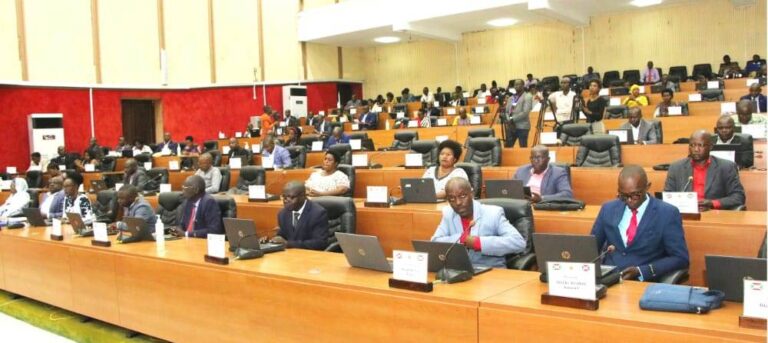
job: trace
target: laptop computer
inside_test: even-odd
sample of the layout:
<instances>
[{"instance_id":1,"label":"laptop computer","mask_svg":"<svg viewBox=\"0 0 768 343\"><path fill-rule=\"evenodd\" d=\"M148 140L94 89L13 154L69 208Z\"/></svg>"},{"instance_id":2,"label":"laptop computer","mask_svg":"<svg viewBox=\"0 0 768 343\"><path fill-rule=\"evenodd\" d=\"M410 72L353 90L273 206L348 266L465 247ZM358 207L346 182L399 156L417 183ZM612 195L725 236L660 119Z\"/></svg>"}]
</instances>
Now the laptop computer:
<instances>
[{"instance_id":1,"label":"laptop computer","mask_svg":"<svg viewBox=\"0 0 768 343\"><path fill-rule=\"evenodd\" d=\"M52 224L51 220L45 219L42 214L39 208L23 208L23 214L27 219L27 220L31 226L37 226L41 227L46 226L51 226Z\"/></svg>"},{"instance_id":2,"label":"laptop computer","mask_svg":"<svg viewBox=\"0 0 768 343\"><path fill-rule=\"evenodd\" d=\"M718 155L717 151L718 152L728 152L733 151L733 162L738 166L743 166L742 155L742 148L741 144L716 144L712 146L711 152L716 152L711 155ZM717 156L720 157L725 157L723 156ZM727 154L729 153L724 153Z\"/></svg>"},{"instance_id":3,"label":"laptop computer","mask_svg":"<svg viewBox=\"0 0 768 343\"><path fill-rule=\"evenodd\" d=\"M350 266L354 267L374 270L391 273L392 271L392 262L387 259L379 241L377 236L344 233L336 231L335 236Z\"/></svg>"},{"instance_id":4,"label":"laptop computer","mask_svg":"<svg viewBox=\"0 0 768 343\"><path fill-rule=\"evenodd\" d=\"M78 213L73 213L69 212L65 214L69 223L72 227L76 234L80 236L85 237L93 236L94 233L92 227L86 225L82 219L81 215Z\"/></svg>"},{"instance_id":5,"label":"laptop computer","mask_svg":"<svg viewBox=\"0 0 768 343\"><path fill-rule=\"evenodd\" d=\"M547 262L590 262L596 259L599 255L596 238L590 235L551 234L538 233L533 233L533 242L540 271L542 275L540 279L546 283ZM595 262L596 268L596 279L598 283L608 286L617 283L620 277L617 266L601 265L600 259Z\"/></svg>"},{"instance_id":6,"label":"laptop computer","mask_svg":"<svg viewBox=\"0 0 768 343\"><path fill-rule=\"evenodd\" d=\"M155 233L151 231L147 224L145 219L138 217L123 217L122 221L125 225L122 232L130 234L129 238L130 241L151 240L155 240ZM164 240L176 240L182 238L168 233L164 233ZM122 242L127 243L125 236L121 240ZM130 239L130 238L137 237L134 239Z\"/></svg>"},{"instance_id":7,"label":"laptop computer","mask_svg":"<svg viewBox=\"0 0 768 343\"><path fill-rule=\"evenodd\" d=\"M756 258L727 256L705 255L705 261L707 282L708 288L723 291L725 294L725 300L739 302L743 302L743 280L746 278L754 280L766 280L766 259Z\"/></svg>"},{"instance_id":8,"label":"laptop computer","mask_svg":"<svg viewBox=\"0 0 768 343\"><path fill-rule=\"evenodd\" d=\"M634 144L633 130L629 129L610 129L612 130L608 130L608 134L611 135L615 135L619 137L620 144Z\"/></svg>"},{"instance_id":9,"label":"laptop computer","mask_svg":"<svg viewBox=\"0 0 768 343\"><path fill-rule=\"evenodd\" d=\"M231 218L223 218L223 222L227 239L229 240L230 251L234 251L241 246L244 248L255 250L260 250L265 253L269 253L286 250L285 244L269 243L260 243L258 239L245 239L249 237L254 237L258 238L255 225L252 220Z\"/></svg>"},{"instance_id":10,"label":"laptop computer","mask_svg":"<svg viewBox=\"0 0 768 343\"><path fill-rule=\"evenodd\" d=\"M439 203L445 200L437 199L435 189L434 180L430 178L404 178L400 180L402 194L406 203Z\"/></svg>"},{"instance_id":11,"label":"laptop computer","mask_svg":"<svg viewBox=\"0 0 768 343\"><path fill-rule=\"evenodd\" d=\"M486 198L498 198L521 199L525 199L525 195L530 196L530 187L524 186L522 180L485 180L486 192Z\"/></svg>"},{"instance_id":12,"label":"laptop computer","mask_svg":"<svg viewBox=\"0 0 768 343\"><path fill-rule=\"evenodd\" d=\"M97 193L103 190L109 189L108 188L106 183L103 179L99 179L97 180L92 180L90 181L92 194L93 193Z\"/></svg>"},{"instance_id":13,"label":"laptop computer","mask_svg":"<svg viewBox=\"0 0 768 343\"><path fill-rule=\"evenodd\" d=\"M467 250L463 245L458 244L452 249L447 257L445 255L448 250L453 244L448 242L437 242L422 240L413 240L412 243L415 251L428 253L428 270L431 272L437 272L445 266L451 269L455 269L470 272L474 275L479 275L492 269L492 267L475 265L472 264Z\"/></svg>"}]
</instances>

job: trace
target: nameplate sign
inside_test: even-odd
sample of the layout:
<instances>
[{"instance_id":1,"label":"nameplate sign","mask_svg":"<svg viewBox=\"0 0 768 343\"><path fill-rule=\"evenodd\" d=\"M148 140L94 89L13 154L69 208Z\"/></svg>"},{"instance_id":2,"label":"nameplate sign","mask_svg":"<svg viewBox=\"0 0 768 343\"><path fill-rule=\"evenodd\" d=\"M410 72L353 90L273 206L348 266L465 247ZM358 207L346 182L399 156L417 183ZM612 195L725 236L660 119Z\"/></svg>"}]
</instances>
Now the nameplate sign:
<instances>
[{"instance_id":1,"label":"nameplate sign","mask_svg":"<svg viewBox=\"0 0 768 343\"><path fill-rule=\"evenodd\" d=\"M617 106L621 104L621 99L617 97L611 97L609 103L610 106Z\"/></svg>"},{"instance_id":2,"label":"nameplate sign","mask_svg":"<svg viewBox=\"0 0 768 343\"><path fill-rule=\"evenodd\" d=\"M84 165L85 172L95 172L95 165L90 163Z\"/></svg>"},{"instance_id":3,"label":"nameplate sign","mask_svg":"<svg viewBox=\"0 0 768 343\"><path fill-rule=\"evenodd\" d=\"M273 163L272 156L268 156L270 157L264 158L262 160L262 167L266 169L273 169Z\"/></svg>"},{"instance_id":4,"label":"nameplate sign","mask_svg":"<svg viewBox=\"0 0 768 343\"><path fill-rule=\"evenodd\" d=\"M405 166L408 167L423 167L422 154L416 153L410 153L405 155Z\"/></svg>"},{"instance_id":5,"label":"nameplate sign","mask_svg":"<svg viewBox=\"0 0 768 343\"><path fill-rule=\"evenodd\" d=\"M62 229L62 223L60 219L53 218L52 221L51 235L54 236L63 236Z\"/></svg>"},{"instance_id":6,"label":"nameplate sign","mask_svg":"<svg viewBox=\"0 0 768 343\"><path fill-rule=\"evenodd\" d=\"M608 130L608 134L611 135L617 136L619 138L619 142L622 143L627 143L628 139L628 131L626 130Z\"/></svg>"},{"instance_id":7,"label":"nameplate sign","mask_svg":"<svg viewBox=\"0 0 768 343\"><path fill-rule=\"evenodd\" d=\"M435 139L438 143L440 143L446 140L448 140L449 137L446 135L439 135L441 136L436 136Z\"/></svg>"},{"instance_id":8,"label":"nameplate sign","mask_svg":"<svg viewBox=\"0 0 768 343\"><path fill-rule=\"evenodd\" d=\"M751 124L747 125L741 125L741 134L747 134L751 135L755 139L766 139L766 131L768 127L764 124ZM753 114L754 117L759 114Z\"/></svg>"},{"instance_id":9,"label":"nameplate sign","mask_svg":"<svg viewBox=\"0 0 768 343\"><path fill-rule=\"evenodd\" d=\"M608 88L601 88L598 94L600 96L609 96L610 94L610 89Z\"/></svg>"},{"instance_id":10,"label":"nameplate sign","mask_svg":"<svg viewBox=\"0 0 768 343\"><path fill-rule=\"evenodd\" d=\"M351 108L349 111L350 114L353 115L357 113L357 109L355 108Z\"/></svg>"},{"instance_id":11,"label":"nameplate sign","mask_svg":"<svg viewBox=\"0 0 768 343\"><path fill-rule=\"evenodd\" d=\"M350 139L349 143L352 150L361 150L361 139Z\"/></svg>"},{"instance_id":12,"label":"nameplate sign","mask_svg":"<svg viewBox=\"0 0 768 343\"><path fill-rule=\"evenodd\" d=\"M596 300L595 264L589 263L552 262L547 262L549 291L549 295L563 297L590 300Z\"/></svg>"},{"instance_id":13,"label":"nameplate sign","mask_svg":"<svg viewBox=\"0 0 768 343\"><path fill-rule=\"evenodd\" d=\"M405 117L405 113L401 111L400 111L396 113L396 118L399 119L403 119Z\"/></svg>"},{"instance_id":14,"label":"nameplate sign","mask_svg":"<svg viewBox=\"0 0 768 343\"><path fill-rule=\"evenodd\" d=\"M746 87L750 87L754 84L759 84L759 79L746 79Z\"/></svg>"},{"instance_id":15,"label":"nameplate sign","mask_svg":"<svg viewBox=\"0 0 768 343\"><path fill-rule=\"evenodd\" d=\"M541 132L540 135L540 139L542 144L547 145L556 145L558 140L557 133L555 132Z\"/></svg>"},{"instance_id":16,"label":"nameplate sign","mask_svg":"<svg viewBox=\"0 0 768 343\"><path fill-rule=\"evenodd\" d=\"M475 107L475 113L477 114L481 114L485 113L485 107L483 106L479 106Z\"/></svg>"},{"instance_id":17,"label":"nameplate sign","mask_svg":"<svg viewBox=\"0 0 768 343\"><path fill-rule=\"evenodd\" d=\"M7 170L7 174L17 174L17 168L14 166L10 166L5 170Z\"/></svg>"},{"instance_id":18,"label":"nameplate sign","mask_svg":"<svg viewBox=\"0 0 768 343\"><path fill-rule=\"evenodd\" d=\"M427 284L428 280L428 254L421 252L414 252L398 250L393 250L393 278L397 280L414 282Z\"/></svg>"},{"instance_id":19,"label":"nameplate sign","mask_svg":"<svg viewBox=\"0 0 768 343\"><path fill-rule=\"evenodd\" d=\"M225 235L221 234L210 234L210 232L207 236L207 255L218 258L222 258L226 257L225 252Z\"/></svg>"},{"instance_id":20,"label":"nameplate sign","mask_svg":"<svg viewBox=\"0 0 768 343\"><path fill-rule=\"evenodd\" d=\"M556 151L549 151L548 154L551 163L552 162L557 162L556 155L557 157Z\"/></svg>"},{"instance_id":21,"label":"nameplate sign","mask_svg":"<svg viewBox=\"0 0 768 343\"><path fill-rule=\"evenodd\" d=\"M668 107L668 115L671 116L677 116L682 115L682 107L680 106L672 106Z\"/></svg>"},{"instance_id":22,"label":"nameplate sign","mask_svg":"<svg viewBox=\"0 0 768 343\"><path fill-rule=\"evenodd\" d=\"M150 171L148 170L152 169L152 162L145 162L144 161L143 166L146 171Z\"/></svg>"},{"instance_id":23,"label":"nameplate sign","mask_svg":"<svg viewBox=\"0 0 768 343\"><path fill-rule=\"evenodd\" d=\"M724 150L722 151L711 151L709 155L713 156L730 161L731 162L735 162L735 151L733 150Z\"/></svg>"},{"instance_id":24,"label":"nameplate sign","mask_svg":"<svg viewBox=\"0 0 768 343\"><path fill-rule=\"evenodd\" d=\"M265 185L249 185L248 188L248 198L251 199L263 200L266 199L266 192Z\"/></svg>"},{"instance_id":25,"label":"nameplate sign","mask_svg":"<svg viewBox=\"0 0 768 343\"><path fill-rule=\"evenodd\" d=\"M694 192L663 192L662 197L663 201L677 207L680 213L685 213L694 214L699 213L697 194Z\"/></svg>"},{"instance_id":26,"label":"nameplate sign","mask_svg":"<svg viewBox=\"0 0 768 343\"><path fill-rule=\"evenodd\" d=\"M94 234L93 236L92 245L109 247L111 245L108 237L107 224L102 222L93 222L93 230Z\"/></svg>"},{"instance_id":27,"label":"nameplate sign","mask_svg":"<svg viewBox=\"0 0 768 343\"><path fill-rule=\"evenodd\" d=\"M702 97L700 93L694 93L688 95L688 101L691 102L700 102L702 101Z\"/></svg>"},{"instance_id":28,"label":"nameplate sign","mask_svg":"<svg viewBox=\"0 0 768 343\"><path fill-rule=\"evenodd\" d=\"M477 125L477 124L481 124L481 118L478 116L474 116L470 118L470 124Z\"/></svg>"},{"instance_id":29,"label":"nameplate sign","mask_svg":"<svg viewBox=\"0 0 768 343\"><path fill-rule=\"evenodd\" d=\"M351 130L354 131L358 131L359 129L359 124L351 124Z\"/></svg>"},{"instance_id":30,"label":"nameplate sign","mask_svg":"<svg viewBox=\"0 0 768 343\"><path fill-rule=\"evenodd\" d=\"M242 159L239 157L231 157L229 161L229 165L230 169L240 169L242 165Z\"/></svg>"},{"instance_id":31,"label":"nameplate sign","mask_svg":"<svg viewBox=\"0 0 768 343\"><path fill-rule=\"evenodd\" d=\"M486 104L486 98L484 97L479 97L477 100L477 104L479 105L483 105Z\"/></svg>"},{"instance_id":32,"label":"nameplate sign","mask_svg":"<svg viewBox=\"0 0 768 343\"><path fill-rule=\"evenodd\" d=\"M225 155L229 154L230 150L230 147L228 146L224 146L222 149L222 153Z\"/></svg>"},{"instance_id":33,"label":"nameplate sign","mask_svg":"<svg viewBox=\"0 0 768 343\"><path fill-rule=\"evenodd\" d=\"M447 108L446 111L447 115L454 115L458 112L456 112L456 108Z\"/></svg>"},{"instance_id":34,"label":"nameplate sign","mask_svg":"<svg viewBox=\"0 0 768 343\"><path fill-rule=\"evenodd\" d=\"M372 203L388 203L389 200L388 189L386 186L367 186L366 201Z\"/></svg>"},{"instance_id":35,"label":"nameplate sign","mask_svg":"<svg viewBox=\"0 0 768 343\"><path fill-rule=\"evenodd\" d=\"M175 160L171 160L170 162L169 160L169 170L173 171L177 171L180 170L180 166L179 161Z\"/></svg>"},{"instance_id":36,"label":"nameplate sign","mask_svg":"<svg viewBox=\"0 0 768 343\"><path fill-rule=\"evenodd\" d=\"M352 165L355 167L367 167L368 165L368 155L363 153L364 154L353 154L352 157Z\"/></svg>"},{"instance_id":37,"label":"nameplate sign","mask_svg":"<svg viewBox=\"0 0 768 343\"><path fill-rule=\"evenodd\" d=\"M744 291L743 316L746 317L768 319L768 281L753 280L745 279L743 282Z\"/></svg>"},{"instance_id":38,"label":"nameplate sign","mask_svg":"<svg viewBox=\"0 0 768 343\"><path fill-rule=\"evenodd\" d=\"M419 123L418 122L417 120L410 120L408 123L407 127L410 128L417 128Z\"/></svg>"},{"instance_id":39,"label":"nameplate sign","mask_svg":"<svg viewBox=\"0 0 768 343\"><path fill-rule=\"evenodd\" d=\"M226 135L222 132L219 132L218 134L218 138L221 139L226 139Z\"/></svg>"},{"instance_id":40,"label":"nameplate sign","mask_svg":"<svg viewBox=\"0 0 768 343\"><path fill-rule=\"evenodd\" d=\"M253 144L251 147L252 152L255 153L261 153L261 144Z\"/></svg>"},{"instance_id":41,"label":"nameplate sign","mask_svg":"<svg viewBox=\"0 0 768 343\"><path fill-rule=\"evenodd\" d=\"M720 105L721 109L720 111L721 115L728 114L735 114L736 112L736 103L734 102L721 102Z\"/></svg>"},{"instance_id":42,"label":"nameplate sign","mask_svg":"<svg viewBox=\"0 0 768 343\"><path fill-rule=\"evenodd\" d=\"M242 132L235 132L235 138L242 138L243 135Z\"/></svg>"},{"instance_id":43,"label":"nameplate sign","mask_svg":"<svg viewBox=\"0 0 768 343\"><path fill-rule=\"evenodd\" d=\"M445 118L438 118L437 121L437 126L446 126L447 124L447 119Z\"/></svg>"},{"instance_id":44,"label":"nameplate sign","mask_svg":"<svg viewBox=\"0 0 768 343\"><path fill-rule=\"evenodd\" d=\"M311 147L311 151L317 152L323 150L323 141L313 141Z\"/></svg>"},{"instance_id":45,"label":"nameplate sign","mask_svg":"<svg viewBox=\"0 0 768 343\"><path fill-rule=\"evenodd\" d=\"M161 193L165 193L172 192L172 187L170 183L164 183L159 185L159 192Z\"/></svg>"},{"instance_id":46,"label":"nameplate sign","mask_svg":"<svg viewBox=\"0 0 768 343\"><path fill-rule=\"evenodd\" d=\"M720 82L718 81L708 81L707 84L707 89L719 89L720 87Z\"/></svg>"}]
</instances>

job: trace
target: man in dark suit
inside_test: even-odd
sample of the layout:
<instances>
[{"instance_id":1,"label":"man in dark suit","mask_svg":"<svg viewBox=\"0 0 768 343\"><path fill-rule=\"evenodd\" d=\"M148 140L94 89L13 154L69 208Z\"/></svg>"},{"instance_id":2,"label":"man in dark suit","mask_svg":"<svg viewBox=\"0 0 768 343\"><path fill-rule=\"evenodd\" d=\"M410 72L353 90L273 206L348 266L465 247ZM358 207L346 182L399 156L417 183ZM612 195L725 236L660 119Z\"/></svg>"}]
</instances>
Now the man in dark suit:
<instances>
[{"instance_id":1,"label":"man in dark suit","mask_svg":"<svg viewBox=\"0 0 768 343\"><path fill-rule=\"evenodd\" d=\"M689 146L689 157L675 162L670 165L663 191L674 192L694 191L698 196L700 210L719 209L735 209L745 205L745 194L744 189L740 181L736 164L710 155L710 151L712 147L712 139L710 134L702 129L691 134Z\"/></svg>"},{"instance_id":2,"label":"man in dark suit","mask_svg":"<svg viewBox=\"0 0 768 343\"><path fill-rule=\"evenodd\" d=\"M140 191L144 190L149 182L145 171L138 168L138 163L135 159L131 158L125 162L124 171L123 181L125 185L131 185L137 187Z\"/></svg>"},{"instance_id":3,"label":"man in dark suit","mask_svg":"<svg viewBox=\"0 0 768 343\"><path fill-rule=\"evenodd\" d=\"M325 209L321 206L314 203L306 198L306 192L304 184L298 181L291 181L284 186L282 196L284 204L284 208L278 213L278 234L270 240L274 243L286 244L287 248L298 248L316 250L324 250L328 245L329 230L328 223L328 217Z\"/></svg>"},{"instance_id":4,"label":"man in dark suit","mask_svg":"<svg viewBox=\"0 0 768 343\"><path fill-rule=\"evenodd\" d=\"M66 152L65 146L59 146L57 149L57 156L51 159L50 163L60 166L65 166L65 169L74 169L74 165L75 157Z\"/></svg>"},{"instance_id":5,"label":"man in dark suit","mask_svg":"<svg viewBox=\"0 0 768 343\"><path fill-rule=\"evenodd\" d=\"M633 107L629 109L628 116L628 121L620 126L620 129L628 129L632 130L634 140L635 144L658 144L658 140L656 132L651 123L643 119L642 118L641 107Z\"/></svg>"},{"instance_id":6,"label":"man in dark suit","mask_svg":"<svg viewBox=\"0 0 768 343\"><path fill-rule=\"evenodd\" d=\"M181 215L180 227L175 228L176 232L179 236L202 238L207 238L207 234L222 234L224 233L222 220L220 210L216 200L205 192L205 182L202 177L195 175L187 177L183 185L183 195L186 200L183 204L183 211Z\"/></svg>"},{"instance_id":7,"label":"man in dark suit","mask_svg":"<svg viewBox=\"0 0 768 343\"><path fill-rule=\"evenodd\" d=\"M754 112L758 113L762 113L766 112L766 108L768 101L766 96L761 93L761 87L759 83L755 83L750 86L749 90L749 94L742 96L739 100L746 100L751 101L754 105Z\"/></svg>"},{"instance_id":8,"label":"man in dark suit","mask_svg":"<svg viewBox=\"0 0 768 343\"><path fill-rule=\"evenodd\" d=\"M244 166L250 165L250 161L249 157L250 157L249 151L240 146L238 142L237 138L229 138L229 152L227 155L230 160L236 158L241 158L241 165Z\"/></svg>"},{"instance_id":9,"label":"man in dark suit","mask_svg":"<svg viewBox=\"0 0 768 343\"><path fill-rule=\"evenodd\" d=\"M294 115L293 117L291 111L292 110L288 109L284 111L284 118L283 122L285 127L298 127L299 125L299 121Z\"/></svg>"},{"instance_id":10,"label":"man in dark suit","mask_svg":"<svg viewBox=\"0 0 768 343\"><path fill-rule=\"evenodd\" d=\"M362 113L359 118L359 123L360 129L365 130L373 130L377 129L378 123L378 114L370 112L368 104L362 107Z\"/></svg>"},{"instance_id":11,"label":"man in dark suit","mask_svg":"<svg viewBox=\"0 0 768 343\"><path fill-rule=\"evenodd\" d=\"M156 147L155 152L161 153L165 148L172 155L176 155L178 148L178 143L173 141L172 141L170 132L164 132L164 137L162 142L158 143Z\"/></svg>"},{"instance_id":12,"label":"man in dark suit","mask_svg":"<svg viewBox=\"0 0 768 343\"><path fill-rule=\"evenodd\" d=\"M650 187L645 172L641 166L632 165L624 168L620 173L618 183L618 198L603 204L591 232L597 239L598 247L614 246L615 250L605 256L604 264L617 266L621 272L622 279L649 281L654 281L673 271L689 267L689 256L682 226L682 218L676 207L649 196L647 192Z\"/></svg>"},{"instance_id":13,"label":"man in dark suit","mask_svg":"<svg viewBox=\"0 0 768 343\"><path fill-rule=\"evenodd\" d=\"M531 196L529 200L535 203L554 198L573 198L573 194L567 172L564 168L550 164L549 152L547 147L543 145L537 145L531 149L530 159L531 163L518 168L513 178L522 181L525 186L531 187Z\"/></svg>"},{"instance_id":14,"label":"man in dark suit","mask_svg":"<svg viewBox=\"0 0 768 343\"><path fill-rule=\"evenodd\" d=\"M103 149L98 143L96 138L92 137L89 142L89 146L85 149L90 153L91 158L96 159L100 159L104 157L104 153Z\"/></svg>"},{"instance_id":15,"label":"man in dark suit","mask_svg":"<svg viewBox=\"0 0 768 343\"><path fill-rule=\"evenodd\" d=\"M711 141L713 145L736 145L749 144L747 139L742 135L735 135L735 123L732 117L728 116L720 116L715 127L716 135L711 136ZM747 149L743 150L738 150L735 152L741 156L741 167L747 168L753 166L754 162L753 161L754 149L752 145Z\"/></svg>"}]
</instances>

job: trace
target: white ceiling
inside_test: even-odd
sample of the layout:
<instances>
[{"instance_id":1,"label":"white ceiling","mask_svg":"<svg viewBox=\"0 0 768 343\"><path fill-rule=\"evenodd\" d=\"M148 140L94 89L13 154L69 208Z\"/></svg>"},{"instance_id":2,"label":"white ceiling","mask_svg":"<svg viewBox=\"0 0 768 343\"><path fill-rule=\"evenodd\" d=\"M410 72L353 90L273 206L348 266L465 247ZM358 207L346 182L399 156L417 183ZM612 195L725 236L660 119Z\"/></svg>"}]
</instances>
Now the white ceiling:
<instances>
[{"instance_id":1,"label":"white ceiling","mask_svg":"<svg viewBox=\"0 0 768 343\"><path fill-rule=\"evenodd\" d=\"M590 17L598 14L644 9L630 5L630 0L348 0L339 3L309 10L299 13L298 32L300 41L342 46L372 46L381 44L373 41L375 37L388 36L400 37L402 41L429 39L436 39L453 42L460 40L462 33L497 29L485 23L490 20L501 18L512 18L518 20L517 24L528 24L542 21L557 20L577 27L587 25ZM691 2L696 0L663 0L663 5Z\"/></svg>"}]
</instances>

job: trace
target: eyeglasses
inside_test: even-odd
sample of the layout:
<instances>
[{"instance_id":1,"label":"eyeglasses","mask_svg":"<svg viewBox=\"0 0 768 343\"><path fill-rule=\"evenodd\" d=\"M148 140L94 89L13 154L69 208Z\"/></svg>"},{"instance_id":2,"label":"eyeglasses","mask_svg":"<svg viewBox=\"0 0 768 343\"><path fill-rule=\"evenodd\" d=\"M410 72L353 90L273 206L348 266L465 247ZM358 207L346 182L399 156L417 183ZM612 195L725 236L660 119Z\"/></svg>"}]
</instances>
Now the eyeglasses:
<instances>
[{"instance_id":1,"label":"eyeglasses","mask_svg":"<svg viewBox=\"0 0 768 343\"><path fill-rule=\"evenodd\" d=\"M636 191L638 192L628 193L624 193L618 192L617 196L623 201L626 201L631 198L631 199L636 200L640 199L647 193L644 191Z\"/></svg>"},{"instance_id":2,"label":"eyeglasses","mask_svg":"<svg viewBox=\"0 0 768 343\"><path fill-rule=\"evenodd\" d=\"M447 196L446 199L449 202L463 201L466 200L469 195L467 193L463 193L455 196Z\"/></svg>"}]
</instances>

